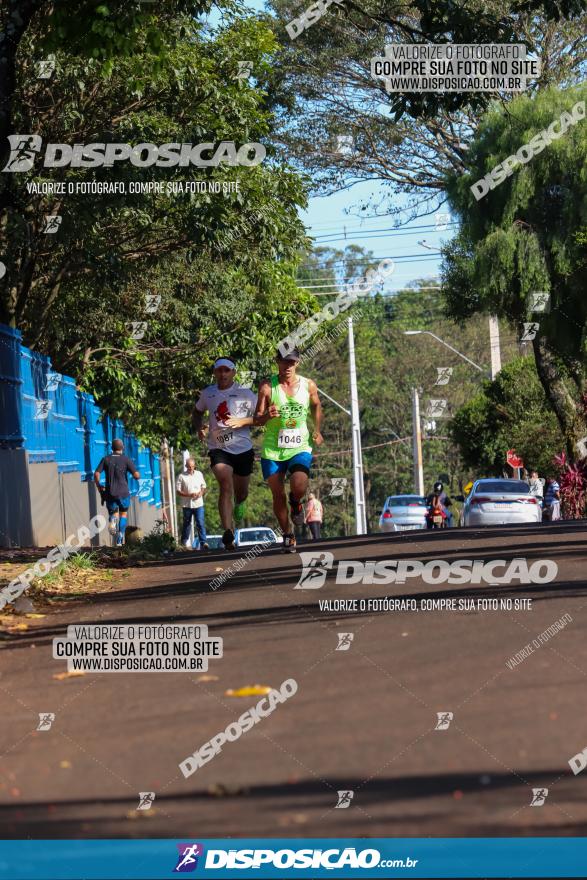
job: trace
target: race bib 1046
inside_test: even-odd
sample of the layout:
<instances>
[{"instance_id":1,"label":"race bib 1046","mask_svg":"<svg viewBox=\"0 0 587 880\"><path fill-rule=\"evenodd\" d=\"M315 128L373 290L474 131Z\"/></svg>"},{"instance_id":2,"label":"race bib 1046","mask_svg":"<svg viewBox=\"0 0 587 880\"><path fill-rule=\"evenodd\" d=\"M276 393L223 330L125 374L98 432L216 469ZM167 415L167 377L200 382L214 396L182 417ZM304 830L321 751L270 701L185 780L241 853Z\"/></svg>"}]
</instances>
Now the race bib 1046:
<instances>
[{"instance_id":1,"label":"race bib 1046","mask_svg":"<svg viewBox=\"0 0 587 880\"><path fill-rule=\"evenodd\" d=\"M302 432L298 427L293 429L281 429L278 434L278 448L284 449L285 448L296 448L301 446L303 441Z\"/></svg>"}]
</instances>

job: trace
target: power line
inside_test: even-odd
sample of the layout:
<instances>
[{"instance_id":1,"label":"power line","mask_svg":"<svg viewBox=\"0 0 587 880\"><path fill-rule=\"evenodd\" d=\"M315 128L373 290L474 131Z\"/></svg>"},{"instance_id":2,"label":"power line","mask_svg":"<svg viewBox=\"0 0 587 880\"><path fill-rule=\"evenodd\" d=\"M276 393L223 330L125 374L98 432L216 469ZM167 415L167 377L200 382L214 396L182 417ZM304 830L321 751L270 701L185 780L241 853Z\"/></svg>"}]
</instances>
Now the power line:
<instances>
[{"instance_id":1,"label":"power line","mask_svg":"<svg viewBox=\"0 0 587 880\"><path fill-rule=\"evenodd\" d=\"M423 224L412 226L405 226L383 227L380 229L361 229L359 228L355 231L362 234L376 232L390 232L396 235L408 235L418 231L432 230L441 231L436 223ZM323 238L339 234L340 229L330 233L321 233L318 237ZM455 221L449 221L445 224L441 224L447 228L459 224ZM351 230L346 228L347 235ZM345 228L343 224L342 230L344 234Z\"/></svg>"},{"instance_id":2,"label":"power line","mask_svg":"<svg viewBox=\"0 0 587 880\"><path fill-rule=\"evenodd\" d=\"M301 264L299 269L303 270L305 268L321 271L329 271L334 266L347 264L350 260L342 258L342 259L333 261L322 269L320 267L310 263ZM387 256L366 255L360 259L364 263L370 263L376 261L380 261L384 259L394 259L393 257ZM422 253L424 254L412 255L401 255L394 258L397 260L404 260L412 256L416 256L420 259L424 259L427 257L434 257L438 259L439 255Z\"/></svg>"}]
</instances>

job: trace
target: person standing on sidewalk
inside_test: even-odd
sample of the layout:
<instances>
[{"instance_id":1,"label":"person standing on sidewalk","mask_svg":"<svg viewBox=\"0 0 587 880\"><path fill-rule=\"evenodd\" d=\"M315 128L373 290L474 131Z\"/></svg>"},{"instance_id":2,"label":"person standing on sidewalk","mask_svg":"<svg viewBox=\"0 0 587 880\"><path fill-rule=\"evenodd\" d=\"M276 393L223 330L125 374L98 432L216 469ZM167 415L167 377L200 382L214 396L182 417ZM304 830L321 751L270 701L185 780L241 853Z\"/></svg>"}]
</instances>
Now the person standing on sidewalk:
<instances>
[{"instance_id":1,"label":"person standing on sidewalk","mask_svg":"<svg viewBox=\"0 0 587 880\"><path fill-rule=\"evenodd\" d=\"M557 521L561 519L560 502L560 486L556 479L552 477L547 477L546 490L544 498L543 520L550 521Z\"/></svg>"},{"instance_id":2,"label":"person standing on sidewalk","mask_svg":"<svg viewBox=\"0 0 587 880\"><path fill-rule=\"evenodd\" d=\"M544 488L543 483L540 479L536 470L532 470L528 481L530 490L530 494L537 498L538 503L542 505L543 501Z\"/></svg>"},{"instance_id":3,"label":"person standing on sidewalk","mask_svg":"<svg viewBox=\"0 0 587 880\"><path fill-rule=\"evenodd\" d=\"M306 505L306 523L310 531L313 541L321 539L321 526L323 519L323 505L316 497L314 493L310 492L308 497L308 501Z\"/></svg>"},{"instance_id":4,"label":"person standing on sidewalk","mask_svg":"<svg viewBox=\"0 0 587 880\"><path fill-rule=\"evenodd\" d=\"M181 542L187 548L191 548L190 536L192 519L194 519L200 545L200 549L204 550L208 549L205 525L205 511L203 498L208 489L202 472L196 469L196 463L194 458L187 458L185 470L178 477L176 485L177 492L182 497L183 519Z\"/></svg>"}]
</instances>

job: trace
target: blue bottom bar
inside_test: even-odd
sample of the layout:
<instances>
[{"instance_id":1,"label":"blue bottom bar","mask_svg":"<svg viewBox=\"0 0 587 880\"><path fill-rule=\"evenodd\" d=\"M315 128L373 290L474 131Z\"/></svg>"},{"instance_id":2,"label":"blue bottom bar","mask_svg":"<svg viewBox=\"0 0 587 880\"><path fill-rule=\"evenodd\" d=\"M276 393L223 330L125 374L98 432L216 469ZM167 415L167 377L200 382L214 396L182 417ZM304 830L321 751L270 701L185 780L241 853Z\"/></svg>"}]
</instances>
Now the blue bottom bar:
<instances>
[{"instance_id":1,"label":"blue bottom bar","mask_svg":"<svg viewBox=\"0 0 587 880\"><path fill-rule=\"evenodd\" d=\"M0 841L0 875L15 880L157 880L185 875L197 878L278 878L362 877L383 879L399 877L426 878L578 878L587 876L587 838L532 838L432 838L288 839L120 840Z\"/></svg>"}]
</instances>

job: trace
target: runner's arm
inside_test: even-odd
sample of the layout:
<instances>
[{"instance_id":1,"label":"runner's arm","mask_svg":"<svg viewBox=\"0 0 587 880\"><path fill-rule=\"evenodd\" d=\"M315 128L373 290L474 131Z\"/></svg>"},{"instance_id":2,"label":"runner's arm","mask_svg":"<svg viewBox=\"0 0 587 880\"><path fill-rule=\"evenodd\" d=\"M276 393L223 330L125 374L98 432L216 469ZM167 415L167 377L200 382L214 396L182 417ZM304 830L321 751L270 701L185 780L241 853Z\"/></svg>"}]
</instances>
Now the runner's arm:
<instances>
[{"instance_id":1,"label":"runner's arm","mask_svg":"<svg viewBox=\"0 0 587 880\"><path fill-rule=\"evenodd\" d=\"M232 418L227 419L225 424L229 427L234 428L238 428L248 426L255 424L254 416L247 416L249 417L236 418Z\"/></svg>"},{"instance_id":2,"label":"runner's arm","mask_svg":"<svg viewBox=\"0 0 587 880\"><path fill-rule=\"evenodd\" d=\"M104 466L104 459L102 459L96 469L94 473L94 482L99 491L102 491L104 487L100 483L100 476L103 470Z\"/></svg>"},{"instance_id":3,"label":"runner's arm","mask_svg":"<svg viewBox=\"0 0 587 880\"><path fill-rule=\"evenodd\" d=\"M317 445L322 445L323 439L321 432L322 416L322 409L317 387L316 383L312 380L309 380L309 384L310 406L312 418L314 425L314 430L312 437Z\"/></svg>"},{"instance_id":4,"label":"runner's arm","mask_svg":"<svg viewBox=\"0 0 587 880\"><path fill-rule=\"evenodd\" d=\"M271 404L271 386L268 380L265 380L260 384L255 414L253 420L253 424L259 426L265 425L270 419L278 416L279 412L276 406Z\"/></svg>"},{"instance_id":5,"label":"runner's arm","mask_svg":"<svg viewBox=\"0 0 587 880\"><path fill-rule=\"evenodd\" d=\"M205 432L208 426L203 424L204 414L206 410L205 403L200 409L198 405L202 400L201 396L196 403L192 411L192 425L194 432L198 434L199 439L203 440L205 437Z\"/></svg>"},{"instance_id":6,"label":"runner's arm","mask_svg":"<svg viewBox=\"0 0 587 880\"><path fill-rule=\"evenodd\" d=\"M127 464L127 471L130 472L134 479L138 480L140 479L140 475L133 461L129 460Z\"/></svg>"}]
</instances>

